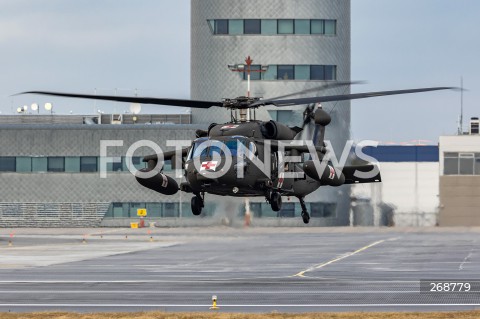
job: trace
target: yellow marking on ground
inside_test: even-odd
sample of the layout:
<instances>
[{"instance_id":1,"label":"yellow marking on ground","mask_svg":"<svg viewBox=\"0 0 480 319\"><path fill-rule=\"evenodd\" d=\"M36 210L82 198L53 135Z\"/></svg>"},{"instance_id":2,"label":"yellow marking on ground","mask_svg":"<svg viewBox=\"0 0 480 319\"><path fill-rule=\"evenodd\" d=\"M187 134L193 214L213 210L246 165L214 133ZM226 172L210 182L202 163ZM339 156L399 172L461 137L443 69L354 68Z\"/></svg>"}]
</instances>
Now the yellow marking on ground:
<instances>
[{"instance_id":1,"label":"yellow marking on ground","mask_svg":"<svg viewBox=\"0 0 480 319\"><path fill-rule=\"evenodd\" d=\"M372 243L356 250L354 252L348 253L329 261L311 267L292 276L293 277L305 277L305 273L318 269L322 268L326 266L352 256L384 242L387 241L385 238L384 240L380 240ZM398 239L399 238L393 238L388 240L389 241L390 241Z\"/></svg>"}]
</instances>

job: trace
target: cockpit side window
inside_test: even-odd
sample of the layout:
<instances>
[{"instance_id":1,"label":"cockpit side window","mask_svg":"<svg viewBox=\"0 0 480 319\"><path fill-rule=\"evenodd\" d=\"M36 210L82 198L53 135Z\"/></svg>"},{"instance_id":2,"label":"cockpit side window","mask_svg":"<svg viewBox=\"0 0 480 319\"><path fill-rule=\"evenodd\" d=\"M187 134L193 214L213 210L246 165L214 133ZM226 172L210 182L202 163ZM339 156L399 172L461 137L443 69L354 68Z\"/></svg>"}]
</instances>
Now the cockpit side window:
<instances>
[{"instance_id":1,"label":"cockpit side window","mask_svg":"<svg viewBox=\"0 0 480 319\"><path fill-rule=\"evenodd\" d=\"M218 143L213 143L209 148L208 152L208 156L212 157L212 158L216 156L224 156L223 150L223 146Z\"/></svg>"},{"instance_id":2,"label":"cockpit side window","mask_svg":"<svg viewBox=\"0 0 480 319\"><path fill-rule=\"evenodd\" d=\"M228 148L232 156L237 156L237 139L233 139L225 142L226 149L227 148Z\"/></svg>"},{"instance_id":3,"label":"cockpit side window","mask_svg":"<svg viewBox=\"0 0 480 319\"><path fill-rule=\"evenodd\" d=\"M191 160L192 158L193 153L195 146L195 144L193 143L189 151L187 156L187 160Z\"/></svg>"},{"instance_id":4,"label":"cockpit side window","mask_svg":"<svg viewBox=\"0 0 480 319\"><path fill-rule=\"evenodd\" d=\"M250 160L254 159L252 158L258 155L257 150L256 144L252 142L250 142L249 145L249 149L250 153L249 158Z\"/></svg>"},{"instance_id":5,"label":"cockpit side window","mask_svg":"<svg viewBox=\"0 0 480 319\"><path fill-rule=\"evenodd\" d=\"M233 137L227 140L222 140L220 141L204 139L195 141L193 144L188 157L189 160L199 157L201 158L208 157L221 156L225 156L226 149L228 148L229 152L233 158L237 156L239 143L243 144L246 148L248 146L250 150L253 154L256 154L256 148L255 144L247 142L249 141L243 137Z\"/></svg>"},{"instance_id":6,"label":"cockpit side window","mask_svg":"<svg viewBox=\"0 0 480 319\"><path fill-rule=\"evenodd\" d=\"M207 139L201 139L203 140L198 140L193 143L192 147L193 151L191 151L191 157L188 158L190 159L198 157L204 157L206 156L208 151L208 147L210 143Z\"/></svg>"}]
</instances>

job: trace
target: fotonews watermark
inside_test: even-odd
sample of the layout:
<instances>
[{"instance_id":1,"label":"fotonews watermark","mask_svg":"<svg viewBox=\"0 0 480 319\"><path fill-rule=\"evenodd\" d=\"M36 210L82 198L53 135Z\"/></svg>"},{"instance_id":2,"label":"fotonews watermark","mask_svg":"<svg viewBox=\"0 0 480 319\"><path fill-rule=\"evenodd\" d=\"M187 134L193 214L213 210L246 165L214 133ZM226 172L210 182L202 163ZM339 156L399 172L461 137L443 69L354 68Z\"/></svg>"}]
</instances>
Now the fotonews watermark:
<instances>
[{"instance_id":1,"label":"fotonews watermark","mask_svg":"<svg viewBox=\"0 0 480 319\"><path fill-rule=\"evenodd\" d=\"M301 167L306 162L313 164L318 177L322 175L325 170L334 170L339 177L347 163L354 167L356 162L372 164L369 171L355 170L354 177L361 179L371 179L379 174L379 165L376 159L364 153L363 148L368 147L377 147L379 142L367 140L355 144L352 140L346 142L338 157L331 142L326 140L324 146L314 145L313 141L305 140L291 140L281 141L273 140L251 141L245 138L239 139L231 138L227 140L215 139L193 140L167 140L165 145L172 150L166 151L156 142L149 140L140 140L127 146L123 140L100 140L100 149L99 173L101 178L107 178L113 164L123 165L135 176L141 178L150 178L163 171L166 161L171 165L175 177L180 178L184 176L184 170L192 165L196 171L211 179L217 179L232 172L236 173L236 178L241 179L245 177L246 170L242 168L253 165L266 176L272 176L272 172L282 178L305 178L305 173L300 169L293 169L289 167ZM142 150L142 160L148 153L147 164L140 165L133 163L134 155ZM119 155L118 148L124 149L129 146L124 154Z\"/></svg>"}]
</instances>

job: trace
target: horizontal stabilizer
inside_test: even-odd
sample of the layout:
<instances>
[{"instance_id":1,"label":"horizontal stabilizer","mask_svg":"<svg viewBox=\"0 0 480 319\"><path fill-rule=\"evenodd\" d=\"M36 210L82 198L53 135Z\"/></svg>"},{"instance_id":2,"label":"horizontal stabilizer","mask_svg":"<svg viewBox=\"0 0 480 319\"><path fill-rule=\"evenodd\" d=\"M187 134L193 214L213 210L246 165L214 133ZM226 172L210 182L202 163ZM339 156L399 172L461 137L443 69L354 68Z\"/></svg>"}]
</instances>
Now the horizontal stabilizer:
<instances>
[{"instance_id":1,"label":"horizontal stabilizer","mask_svg":"<svg viewBox=\"0 0 480 319\"><path fill-rule=\"evenodd\" d=\"M342 171L342 172L345 177L345 184L369 183L381 182L381 178L380 171L377 165L369 164L368 165L350 166L345 166Z\"/></svg>"}]
</instances>

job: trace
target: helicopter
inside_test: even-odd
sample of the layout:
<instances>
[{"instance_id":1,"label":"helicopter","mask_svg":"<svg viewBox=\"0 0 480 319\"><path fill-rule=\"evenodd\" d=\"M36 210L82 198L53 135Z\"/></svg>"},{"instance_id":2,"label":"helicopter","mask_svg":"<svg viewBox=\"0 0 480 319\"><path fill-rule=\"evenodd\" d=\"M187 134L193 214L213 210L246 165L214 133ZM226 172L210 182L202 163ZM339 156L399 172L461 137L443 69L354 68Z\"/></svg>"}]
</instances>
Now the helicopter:
<instances>
[{"instance_id":1,"label":"helicopter","mask_svg":"<svg viewBox=\"0 0 480 319\"><path fill-rule=\"evenodd\" d=\"M381 182L381 175L377 164L371 163L353 166L335 167L329 159L329 153L325 140L325 131L331 120L331 116L321 107L321 103L442 90L455 89L451 87L432 87L413 89L295 98L289 98L294 95L309 93L312 89L271 99L245 96L219 101L205 101L182 99L79 94L44 91L29 91L18 94L37 94L64 97L103 100L134 103L165 105L205 109L215 106L230 110L231 120L226 123L211 123L207 130L197 130L195 139L189 148L145 156L142 160L147 163L146 168L137 171L135 178L142 186L165 195L172 195L180 191L192 194L191 207L193 215L200 215L205 205L205 194L239 197L264 197L274 211L279 212L282 207L282 196L297 197L302 209L301 218L306 225L311 219L305 203L305 197L322 186L336 187L349 184ZM307 105L304 114L304 121L301 127L290 127L274 120L266 121L256 119L256 109L268 105L279 107L297 105ZM163 162L171 160L173 169L182 169L185 181L178 185L177 181L163 172ZM349 85L353 82L340 82L335 85ZM310 136L305 136L306 130Z\"/></svg>"}]
</instances>

